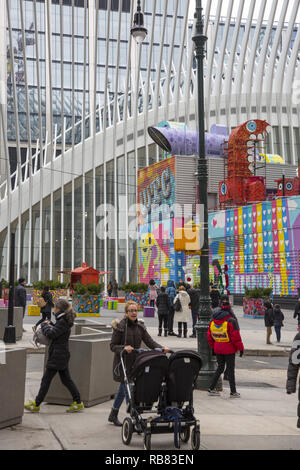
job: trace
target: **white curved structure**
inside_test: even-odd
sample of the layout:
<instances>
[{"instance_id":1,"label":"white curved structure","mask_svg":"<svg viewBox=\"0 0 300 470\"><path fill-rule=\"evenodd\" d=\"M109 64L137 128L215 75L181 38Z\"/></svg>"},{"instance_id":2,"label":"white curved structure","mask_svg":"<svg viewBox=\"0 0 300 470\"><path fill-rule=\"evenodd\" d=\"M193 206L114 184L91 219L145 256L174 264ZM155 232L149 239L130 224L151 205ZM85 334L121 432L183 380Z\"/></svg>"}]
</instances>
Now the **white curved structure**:
<instances>
[{"instance_id":1,"label":"white curved structure","mask_svg":"<svg viewBox=\"0 0 300 470\"><path fill-rule=\"evenodd\" d=\"M135 231L134 216L129 210L136 199L136 170L160 159L158 150L148 137L146 128L163 120L185 121L192 129L196 124L196 79L191 26L188 20L190 0L142 0L148 34L145 44L137 49L129 34L136 2L107 1L97 0L65 2L61 0L45 1L45 9L41 12L41 3L35 0L0 0L1 12L6 8L7 23L0 25L0 35L8 27L9 70L7 90L8 107L1 105L1 123L2 129L1 162L6 164L0 188L0 277L8 278L8 259L10 231L17 231L16 274L25 276L29 282L40 279L57 279L57 271L70 270L85 261L98 269L108 271L121 283L136 279L136 243L131 236ZM215 122L232 128L253 117L267 120L274 127L268 143L270 153L283 154L290 165L297 165L300 152L299 110L300 95L294 87L300 84L300 28L295 19L299 13L300 1L280 2L229 0L224 18L223 1L219 0L212 16L213 1L207 0L205 4L205 30L208 37L205 84L205 102L207 130ZM65 61L64 27L70 40L72 62ZM0 45L0 78L3 83L3 69L6 55ZM14 145L18 165L14 171L9 154ZM83 119L78 120L77 93L80 97ZM17 37L14 24L17 6L20 30ZM26 46L19 48L19 62L15 61L16 42ZM15 122L15 142L11 136L11 128L5 124ZM34 84L28 78L34 63ZM39 47L44 48L45 59L41 61ZM104 237L103 230L108 224L110 232ZM39 20L43 22L44 34L40 32ZM21 83L20 76L20 61L23 61ZM237 6L237 19L231 16ZM269 19L261 20L268 10ZM129 53L124 61L125 45ZM71 119L66 108L73 110ZM106 46L101 48L101 35ZM66 20L64 8L71 18ZM66 79L71 89L66 91Z\"/></svg>"}]
</instances>

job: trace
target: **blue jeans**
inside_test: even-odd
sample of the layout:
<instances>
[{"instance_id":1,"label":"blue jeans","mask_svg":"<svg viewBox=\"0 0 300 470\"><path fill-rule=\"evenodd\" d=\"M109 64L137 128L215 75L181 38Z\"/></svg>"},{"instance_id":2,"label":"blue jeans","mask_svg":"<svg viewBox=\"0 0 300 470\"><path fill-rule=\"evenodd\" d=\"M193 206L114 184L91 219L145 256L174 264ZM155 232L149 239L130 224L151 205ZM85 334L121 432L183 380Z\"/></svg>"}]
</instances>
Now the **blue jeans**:
<instances>
[{"instance_id":1,"label":"blue jeans","mask_svg":"<svg viewBox=\"0 0 300 470\"><path fill-rule=\"evenodd\" d=\"M113 409L117 409L119 410L123 402L124 398L126 399L126 403L128 404L128 400L129 401L126 387L124 383L120 383L120 385L116 394L115 399L113 405Z\"/></svg>"},{"instance_id":2,"label":"blue jeans","mask_svg":"<svg viewBox=\"0 0 300 470\"><path fill-rule=\"evenodd\" d=\"M276 333L277 341L280 342L281 338L281 326L274 326L274 328Z\"/></svg>"}]
</instances>

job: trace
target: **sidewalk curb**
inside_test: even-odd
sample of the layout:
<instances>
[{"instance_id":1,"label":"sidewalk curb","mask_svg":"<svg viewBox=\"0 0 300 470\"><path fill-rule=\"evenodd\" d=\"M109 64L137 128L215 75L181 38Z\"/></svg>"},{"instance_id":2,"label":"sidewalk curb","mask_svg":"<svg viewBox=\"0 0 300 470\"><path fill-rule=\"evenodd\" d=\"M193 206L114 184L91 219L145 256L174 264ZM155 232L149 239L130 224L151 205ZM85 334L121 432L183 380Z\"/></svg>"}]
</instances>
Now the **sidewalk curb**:
<instances>
[{"instance_id":1,"label":"sidewalk curb","mask_svg":"<svg viewBox=\"0 0 300 470\"><path fill-rule=\"evenodd\" d=\"M247 356L251 356L272 357L289 357L290 353L290 349L283 349L282 351L278 350L269 351L262 349L245 349L244 351L244 355ZM44 354L46 348L43 347L38 349L29 347L30 348L26 348L27 352L27 354Z\"/></svg>"},{"instance_id":2,"label":"sidewalk curb","mask_svg":"<svg viewBox=\"0 0 300 470\"><path fill-rule=\"evenodd\" d=\"M244 355L247 356L252 356L271 357L289 357L290 353L290 349L283 349L282 351L278 350L269 351L262 349L252 349L254 350L245 349L244 351Z\"/></svg>"}]
</instances>

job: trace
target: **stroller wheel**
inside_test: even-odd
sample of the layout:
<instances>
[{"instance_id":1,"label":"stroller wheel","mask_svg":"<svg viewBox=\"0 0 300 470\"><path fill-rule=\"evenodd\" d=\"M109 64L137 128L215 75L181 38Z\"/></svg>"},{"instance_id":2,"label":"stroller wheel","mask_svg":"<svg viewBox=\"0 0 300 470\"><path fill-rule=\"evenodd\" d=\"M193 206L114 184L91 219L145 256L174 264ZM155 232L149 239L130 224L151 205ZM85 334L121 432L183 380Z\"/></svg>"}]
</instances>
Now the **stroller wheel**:
<instances>
[{"instance_id":1,"label":"stroller wheel","mask_svg":"<svg viewBox=\"0 0 300 470\"><path fill-rule=\"evenodd\" d=\"M191 444L192 450L199 450L200 446L200 432L199 428L195 427L194 427L192 431L191 440Z\"/></svg>"},{"instance_id":2,"label":"stroller wheel","mask_svg":"<svg viewBox=\"0 0 300 470\"><path fill-rule=\"evenodd\" d=\"M131 418L125 418L123 422L122 429L122 440L125 445L129 445L131 441L133 433L133 424Z\"/></svg>"},{"instance_id":3,"label":"stroller wheel","mask_svg":"<svg viewBox=\"0 0 300 470\"><path fill-rule=\"evenodd\" d=\"M144 437L144 449L147 450L151 450L151 433L149 432L145 432Z\"/></svg>"},{"instance_id":4,"label":"stroller wheel","mask_svg":"<svg viewBox=\"0 0 300 470\"><path fill-rule=\"evenodd\" d=\"M188 426L186 426L182 432L181 430L180 436L181 440L183 443L187 443L189 441L190 437L190 427Z\"/></svg>"}]
</instances>

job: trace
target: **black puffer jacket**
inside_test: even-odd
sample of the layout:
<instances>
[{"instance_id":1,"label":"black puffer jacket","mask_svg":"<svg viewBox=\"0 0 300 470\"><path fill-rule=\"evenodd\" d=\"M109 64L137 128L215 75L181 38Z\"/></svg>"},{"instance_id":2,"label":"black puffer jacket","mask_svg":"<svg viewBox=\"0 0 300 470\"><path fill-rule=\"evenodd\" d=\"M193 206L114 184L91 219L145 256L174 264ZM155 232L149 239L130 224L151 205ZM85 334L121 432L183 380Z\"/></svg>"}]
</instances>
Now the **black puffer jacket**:
<instances>
[{"instance_id":1,"label":"black puffer jacket","mask_svg":"<svg viewBox=\"0 0 300 470\"><path fill-rule=\"evenodd\" d=\"M286 387L287 393L296 393L297 379L300 366L300 331L294 339L290 355L288 368L287 373L287 382ZM300 381L299 379L298 398L299 401L298 406L298 417L300 420Z\"/></svg>"},{"instance_id":2,"label":"black puffer jacket","mask_svg":"<svg viewBox=\"0 0 300 470\"><path fill-rule=\"evenodd\" d=\"M281 310L275 307L274 308L274 326L278 327L282 327L283 325L284 316Z\"/></svg>"},{"instance_id":3,"label":"black puffer jacket","mask_svg":"<svg viewBox=\"0 0 300 470\"><path fill-rule=\"evenodd\" d=\"M52 294L49 292L44 293L46 294L42 294L43 299L45 300L46 304L45 306L41 308L41 313L47 314L51 313L51 310L54 305L52 299Z\"/></svg>"},{"instance_id":4,"label":"black puffer jacket","mask_svg":"<svg viewBox=\"0 0 300 470\"><path fill-rule=\"evenodd\" d=\"M64 313L59 313L54 316L56 316L56 323L52 324L42 323L41 327L44 334L46 336L52 341L49 347L48 358L47 362L46 367L50 369L60 370L64 370L68 367L68 363L70 358L69 347L69 340L71 328L72 324L67 319Z\"/></svg>"},{"instance_id":5,"label":"black puffer jacket","mask_svg":"<svg viewBox=\"0 0 300 470\"><path fill-rule=\"evenodd\" d=\"M169 312L171 306L169 296L165 293L160 293L157 298L156 303L156 304L158 311L158 315L161 316L168 316Z\"/></svg>"},{"instance_id":6,"label":"black puffer jacket","mask_svg":"<svg viewBox=\"0 0 300 470\"><path fill-rule=\"evenodd\" d=\"M113 377L116 382L124 382L124 375L122 369L120 358L120 354L124 347L129 345L138 350L141 346L142 340L149 349L162 348L162 346L155 342L151 337L147 331L143 321L141 319L134 322L131 321L126 317L120 321L116 320L112 322L113 332L110 347L111 351L115 353L113 365ZM125 353L123 357L124 359L126 369L126 373L129 374L136 357L133 353L129 354Z\"/></svg>"}]
</instances>

